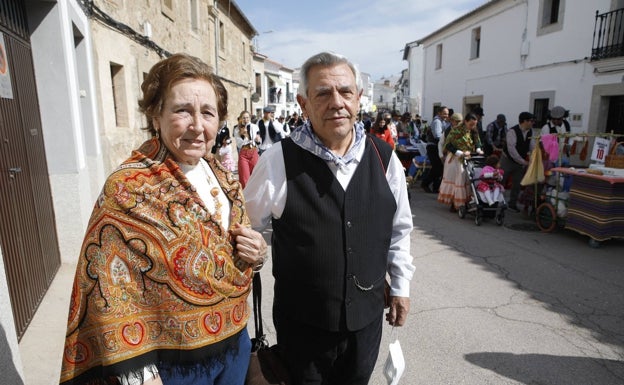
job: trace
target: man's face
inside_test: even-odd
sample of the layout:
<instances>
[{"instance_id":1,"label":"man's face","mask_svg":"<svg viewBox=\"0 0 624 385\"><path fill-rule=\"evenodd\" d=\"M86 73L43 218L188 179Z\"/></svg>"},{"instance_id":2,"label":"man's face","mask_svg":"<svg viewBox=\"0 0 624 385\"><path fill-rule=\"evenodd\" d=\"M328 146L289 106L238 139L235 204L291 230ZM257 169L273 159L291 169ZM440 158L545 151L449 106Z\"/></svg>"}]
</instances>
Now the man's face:
<instances>
[{"instance_id":1,"label":"man's face","mask_svg":"<svg viewBox=\"0 0 624 385\"><path fill-rule=\"evenodd\" d=\"M298 94L297 99L300 105L309 118L315 133L327 146L328 142L349 138L357 117L361 93L357 88L355 76L347 64L342 63L331 66L315 66L310 69L308 75L309 82L306 98Z\"/></svg>"},{"instance_id":2,"label":"man's face","mask_svg":"<svg viewBox=\"0 0 624 385\"><path fill-rule=\"evenodd\" d=\"M438 115L439 115L441 119L445 121L449 119L449 112L447 108L440 110Z\"/></svg>"},{"instance_id":3,"label":"man's face","mask_svg":"<svg viewBox=\"0 0 624 385\"><path fill-rule=\"evenodd\" d=\"M531 120L526 120L520 124L521 128L525 129L526 130L531 129L535 120L533 119L529 119Z\"/></svg>"}]
</instances>

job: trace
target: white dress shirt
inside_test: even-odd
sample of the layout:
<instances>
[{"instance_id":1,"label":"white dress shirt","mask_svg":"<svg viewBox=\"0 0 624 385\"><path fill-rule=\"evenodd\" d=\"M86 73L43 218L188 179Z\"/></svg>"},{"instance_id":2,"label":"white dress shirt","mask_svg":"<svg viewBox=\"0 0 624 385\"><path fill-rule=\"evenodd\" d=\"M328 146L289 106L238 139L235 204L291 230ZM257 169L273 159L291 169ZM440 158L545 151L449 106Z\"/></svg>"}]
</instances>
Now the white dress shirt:
<instances>
[{"instance_id":1,"label":"white dress shirt","mask_svg":"<svg viewBox=\"0 0 624 385\"><path fill-rule=\"evenodd\" d=\"M415 269L410 252L410 234L413 228L412 216L407 193L404 169L398 157L393 153L386 172L386 179L398 205L393 220L393 228L387 262L387 269L390 276L391 296L409 297L410 289L409 285ZM277 143L261 156L244 190L247 212L253 228L259 232L268 226L271 218L279 219L284 211L287 195L287 185L284 161L281 147L281 143ZM326 162L328 166L345 191L363 155L365 147L363 144L356 155L356 159L340 169L332 162Z\"/></svg>"}]
</instances>

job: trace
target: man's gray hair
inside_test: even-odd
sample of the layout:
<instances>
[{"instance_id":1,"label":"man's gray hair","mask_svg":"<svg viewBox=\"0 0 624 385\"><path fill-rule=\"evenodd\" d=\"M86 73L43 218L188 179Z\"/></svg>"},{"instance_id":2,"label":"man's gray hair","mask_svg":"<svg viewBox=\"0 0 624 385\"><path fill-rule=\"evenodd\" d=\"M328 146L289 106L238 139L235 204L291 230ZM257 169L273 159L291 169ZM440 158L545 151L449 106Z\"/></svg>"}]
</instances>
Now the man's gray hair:
<instances>
[{"instance_id":1,"label":"man's gray hair","mask_svg":"<svg viewBox=\"0 0 624 385\"><path fill-rule=\"evenodd\" d=\"M330 52L321 52L307 59L300 69L300 84L297 93L303 97L307 98L308 85L309 81L308 77L310 69L317 66L332 66L340 64L347 64L353 73L356 81L357 92L358 92L362 89L360 73L356 65L351 62L344 56Z\"/></svg>"}]
</instances>

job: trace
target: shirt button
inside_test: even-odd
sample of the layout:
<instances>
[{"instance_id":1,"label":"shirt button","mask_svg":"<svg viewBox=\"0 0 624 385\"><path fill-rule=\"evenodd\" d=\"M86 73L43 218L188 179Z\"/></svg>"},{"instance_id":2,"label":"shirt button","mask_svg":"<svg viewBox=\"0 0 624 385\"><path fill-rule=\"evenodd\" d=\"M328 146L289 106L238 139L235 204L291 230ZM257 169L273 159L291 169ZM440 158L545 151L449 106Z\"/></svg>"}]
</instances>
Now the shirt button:
<instances>
[{"instance_id":1,"label":"shirt button","mask_svg":"<svg viewBox=\"0 0 624 385\"><path fill-rule=\"evenodd\" d=\"M349 221L348 220L346 224L348 228L351 228L352 227L352 223Z\"/></svg>"}]
</instances>

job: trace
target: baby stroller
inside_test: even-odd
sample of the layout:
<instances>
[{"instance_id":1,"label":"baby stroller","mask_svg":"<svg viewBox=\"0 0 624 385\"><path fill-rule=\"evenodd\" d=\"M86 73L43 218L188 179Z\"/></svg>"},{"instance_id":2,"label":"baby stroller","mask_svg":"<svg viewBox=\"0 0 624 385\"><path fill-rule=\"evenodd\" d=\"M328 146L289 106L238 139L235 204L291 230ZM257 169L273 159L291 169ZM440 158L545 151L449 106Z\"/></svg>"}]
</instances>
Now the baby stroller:
<instances>
[{"instance_id":1,"label":"baby stroller","mask_svg":"<svg viewBox=\"0 0 624 385\"><path fill-rule=\"evenodd\" d=\"M480 181L481 170L485 165L485 156L474 154L468 159L464 158L464 171L470 186L470 197L466 204L458 208L458 214L461 219L465 218L467 214L475 215L475 225L480 226L484 218L495 218L496 224L500 226L504 221L505 211L507 207L501 192L500 197L500 201L491 206L487 202L483 201L478 193L477 188Z\"/></svg>"}]
</instances>

